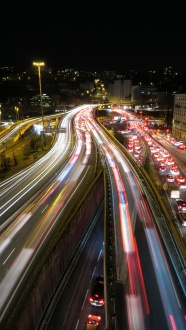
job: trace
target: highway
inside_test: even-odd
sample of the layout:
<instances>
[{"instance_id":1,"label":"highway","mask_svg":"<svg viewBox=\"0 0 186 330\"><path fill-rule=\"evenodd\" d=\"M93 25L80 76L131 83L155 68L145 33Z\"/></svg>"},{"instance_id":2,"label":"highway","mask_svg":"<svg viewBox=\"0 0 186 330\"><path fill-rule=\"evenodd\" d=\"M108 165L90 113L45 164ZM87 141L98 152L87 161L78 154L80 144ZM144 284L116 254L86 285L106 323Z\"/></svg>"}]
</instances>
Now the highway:
<instances>
[{"instance_id":1,"label":"highway","mask_svg":"<svg viewBox=\"0 0 186 330\"><path fill-rule=\"evenodd\" d=\"M184 319L185 311L185 298L177 283L177 279L173 270L169 259L160 238L150 209L145 198L142 187L126 163L120 151L94 121L92 117L87 119L87 124L90 130L93 134L99 145L100 153L104 156L104 160L107 164L112 184L112 189L115 233L116 237L115 244L117 264L117 282L120 288L120 311L122 306L127 310L125 319L120 318L121 324L114 324L113 329L182 329L186 328ZM57 329L64 329L69 328L69 323L74 322L74 327L70 328L80 330L85 326L81 322L82 318L85 322L85 312L90 306L88 299L89 281L87 281L87 287L84 288L84 296L83 305L74 294L76 290L71 282L72 290L72 294L66 298L70 301L68 309L63 307L66 303L66 299L63 293L68 291L63 290L53 314L48 325L46 318L39 329L51 329L54 323ZM78 276L80 283L84 283L81 271ZM102 309L97 308L97 314L102 315ZM71 313L74 309L75 304L75 312L72 317ZM88 113L82 115L85 119ZM164 221L160 211L159 216ZM115 308L117 315L118 304Z\"/></svg>"},{"instance_id":2,"label":"highway","mask_svg":"<svg viewBox=\"0 0 186 330\"><path fill-rule=\"evenodd\" d=\"M69 272L68 280L58 288L57 295L50 306L47 313L38 328L39 329L55 330L62 329L84 329L87 318L87 315L92 314L100 315L102 320L100 330L105 329L105 315L104 306L100 307L96 307L91 305L88 300L89 298L91 285L96 276L104 273L104 247L103 243L104 239L104 210L103 206L87 234L85 246L81 246L81 250L78 254L78 256L71 272Z\"/></svg>"},{"instance_id":3,"label":"highway","mask_svg":"<svg viewBox=\"0 0 186 330\"><path fill-rule=\"evenodd\" d=\"M68 205L73 205L75 197L76 186L84 191L85 178L94 177L95 163L92 159L92 166L86 166L92 154L90 147L91 135L96 142L100 155L108 170L112 189L112 196L113 218L115 230L116 272L116 282L120 284L126 316L125 321L128 329L180 329L185 329L185 299L181 291L168 257L164 250L164 246L159 236L151 209L144 193L144 189L135 166L128 161L119 148L100 127L94 119L92 106L87 106L86 110L79 111L74 125L77 130L78 142L70 160L42 195L37 197L30 205L19 214L3 233L2 258L0 295L3 308L3 319L6 319L12 309L14 302L13 296L19 295L29 274L28 269L31 273L35 264L45 248L45 244L56 227L59 218L64 217ZM6 196L9 190L6 185L4 187L4 196L9 200ZM79 314L73 317L74 323L78 324ZM82 329L82 322L76 329ZM16 212L13 208L10 217ZM85 321L80 312L80 318Z\"/></svg>"},{"instance_id":4,"label":"highway","mask_svg":"<svg viewBox=\"0 0 186 330\"><path fill-rule=\"evenodd\" d=\"M37 117L33 118L29 118L25 120L16 122L17 123L11 124L0 134L0 152L7 149L7 148L10 144L14 143L19 139L20 135L22 135L29 129L31 125L37 124L42 122L42 121L41 117ZM55 117L61 118L61 115L59 114L54 115L50 116L46 116L44 117L45 121L49 121L53 118L57 118Z\"/></svg>"},{"instance_id":5,"label":"highway","mask_svg":"<svg viewBox=\"0 0 186 330\"><path fill-rule=\"evenodd\" d=\"M7 219L8 223L3 231L1 235L1 258L0 279L1 283L0 288L1 322L3 328L6 324L17 302L26 289L30 277L32 277L33 271L38 263L40 263L40 259L46 250L46 246L50 245L58 228L64 226L73 206L80 199L84 196L88 186L93 182L95 167L94 157L91 158L91 152L94 154L92 142L89 134L81 130L78 125L78 120L75 125L77 139L75 147L71 156L60 172L58 167L58 173L47 188L31 202L25 207L25 201L21 212L12 219ZM16 178L13 182L10 189L4 191L5 201L10 190L14 190L20 179ZM62 141L54 147L59 152L57 153L58 159L62 148ZM35 165L27 171L34 176ZM28 186L23 193L28 193ZM13 210L10 217L13 218ZM12 210L12 205L9 204Z\"/></svg>"},{"instance_id":6,"label":"highway","mask_svg":"<svg viewBox=\"0 0 186 330\"><path fill-rule=\"evenodd\" d=\"M92 120L89 121L91 129L104 155L109 168L112 185L115 189L113 193L114 214L115 230L118 236L116 242L116 251L121 253L121 245L117 245L118 238L120 238L123 247L125 262L127 269L129 285L125 293L125 298L127 310L128 324L129 328L134 329L146 327L145 322L145 318L148 313L150 305L146 304L150 299L145 288L144 281L143 275L142 277L140 259L143 258L139 254L137 242L138 235L133 235L135 219L136 213L143 225L144 233L146 238L148 249L151 256L152 267L157 281L157 289L161 298L162 307L162 316L164 310L164 314L167 324L167 329L171 329L173 325L178 329L185 329L184 317L185 313L185 302L180 303L179 294L176 290L176 285L173 280L167 259L156 228L151 210L146 202L143 189L137 177L126 162L120 150L100 129L97 125L91 126ZM117 269L118 270L117 279L121 280L120 270L121 262L118 262ZM125 277L125 272L123 268L122 272ZM155 314L154 309L151 313ZM135 318L133 315L135 309ZM159 318L154 318L154 321ZM143 251L143 257L145 252ZM182 305L182 311L180 308Z\"/></svg>"},{"instance_id":7,"label":"highway","mask_svg":"<svg viewBox=\"0 0 186 330\"><path fill-rule=\"evenodd\" d=\"M56 138L54 146L48 153L36 162L22 171L6 180L1 183L1 203L0 231L8 225L11 221L17 215L38 196L52 181L59 173L64 166L66 162L73 150L74 144L74 140L71 121L74 113L72 112L61 120L60 126L66 128L66 133L59 133Z\"/></svg>"}]
</instances>

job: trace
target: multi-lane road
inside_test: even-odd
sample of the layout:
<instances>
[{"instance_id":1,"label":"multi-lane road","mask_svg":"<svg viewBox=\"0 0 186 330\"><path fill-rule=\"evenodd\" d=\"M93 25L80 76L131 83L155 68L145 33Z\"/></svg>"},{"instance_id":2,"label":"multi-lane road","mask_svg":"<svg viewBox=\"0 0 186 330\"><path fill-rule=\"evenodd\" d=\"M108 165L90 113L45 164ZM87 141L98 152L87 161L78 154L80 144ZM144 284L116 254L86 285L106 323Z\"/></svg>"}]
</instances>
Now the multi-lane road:
<instances>
[{"instance_id":1,"label":"multi-lane road","mask_svg":"<svg viewBox=\"0 0 186 330\"><path fill-rule=\"evenodd\" d=\"M2 217L5 213L1 226L8 225L7 229L3 231L2 240L1 290L2 324L10 313L15 302L11 297L13 292L16 297L27 279L21 276L26 273L25 268L32 272L40 251L41 253L45 248L45 244L50 234L55 228L59 219L68 206L73 205L77 186L83 192L84 182L94 176L95 164L92 157L94 153L92 148L91 135L96 142L99 152L108 170L112 189L112 203L115 232L116 274L116 285L121 288L120 297L123 303L124 322L128 329L180 329L185 329L185 298L179 286L175 273L172 268L157 230L153 213L147 201L141 180L134 166L129 162L115 143L101 128L94 119L92 106L86 106L82 111L79 107L74 125L78 142L68 162L63 168L64 157L62 158L63 152L69 153L71 141L68 133L62 136L64 140L58 139L52 152L42 163L23 171L22 178L18 175L12 180L7 180L3 186L3 200ZM84 305L87 311L87 290L89 290L89 276L87 284L85 283L80 299L78 312L71 308L74 297L72 290L68 290L69 294L68 305L62 312L63 316L59 322L59 329L66 329L69 324L73 324L73 328L67 328L81 330L85 320L85 314ZM40 178L47 177L47 182L54 179L41 197L38 192L44 183L39 186ZM123 324L117 324L117 314L121 312L119 307L116 303L118 298L114 299L116 318L113 317L113 329L123 329ZM60 167L56 170L55 165L55 159L61 159ZM26 209L26 201L23 202L24 208L20 204L24 197L29 201ZM85 280L80 268L80 284ZM55 172L48 172L51 162ZM68 125L69 118L67 116L66 121L67 132L70 131ZM15 213L16 217L11 225L7 223L14 218ZM15 212L18 208L22 213ZM88 265L84 271L88 272ZM62 146L66 145L64 152ZM86 302L82 305L82 299ZM37 179L33 177L37 174ZM16 191L17 184L19 187Z\"/></svg>"},{"instance_id":2,"label":"multi-lane road","mask_svg":"<svg viewBox=\"0 0 186 330\"><path fill-rule=\"evenodd\" d=\"M53 150L49 152L42 163L43 167L35 164L28 169L23 171L17 175L3 182L2 200L1 233L1 258L0 279L1 283L0 288L1 322L2 327L6 326L16 303L23 292L33 271L51 240L60 224L62 226L61 219L65 222L74 205L85 195L88 186L90 186L95 176L95 159L97 158L92 156L96 150L92 142L89 134L81 129L76 121L76 135L77 139L72 153L71 151L72 138L70 140L70 132L61 136L56 143ZM72 112L69 116L72 117L76 112ZM42 177L46 181L40 183ZM70 117L67 121L70 126ZM35 187L37 184L37 193ZM45 187L41 186L45 183ZM56 164L58 160L58 167Z\"/></svg>"}]
</instances>

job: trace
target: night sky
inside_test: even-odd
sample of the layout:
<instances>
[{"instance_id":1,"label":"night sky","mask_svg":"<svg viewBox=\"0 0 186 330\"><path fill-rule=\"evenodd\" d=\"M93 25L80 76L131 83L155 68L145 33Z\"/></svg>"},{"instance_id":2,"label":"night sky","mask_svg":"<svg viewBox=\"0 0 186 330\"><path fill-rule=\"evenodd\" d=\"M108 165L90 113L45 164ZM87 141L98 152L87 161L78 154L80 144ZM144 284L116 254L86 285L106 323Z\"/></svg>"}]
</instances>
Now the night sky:
<instances>
[{"instance_id":1,"label":"night sky","mask_svg":"<svg viewBox=\"0 0 186 330\"><path fill-rule=\"evenodd\" d=\"M65 5L65 1L55 1L45 2L39 1L26 2L22 6L16 3L11 4L9 2L1 4L1 14L0 25L1 31L0 66L17 66L25 69L32 65L33 61L40 60L44 61L48 67L62 69L69 68L94 71L105 70L114 70L118 73L122 73L128 70L144 70L160 68L167 66L171 66L178 70L186 70L186 64L185 44L186 38L186 25L184 1L129 1L78 1L69 1Z\"/></svg>"}]
</instances>

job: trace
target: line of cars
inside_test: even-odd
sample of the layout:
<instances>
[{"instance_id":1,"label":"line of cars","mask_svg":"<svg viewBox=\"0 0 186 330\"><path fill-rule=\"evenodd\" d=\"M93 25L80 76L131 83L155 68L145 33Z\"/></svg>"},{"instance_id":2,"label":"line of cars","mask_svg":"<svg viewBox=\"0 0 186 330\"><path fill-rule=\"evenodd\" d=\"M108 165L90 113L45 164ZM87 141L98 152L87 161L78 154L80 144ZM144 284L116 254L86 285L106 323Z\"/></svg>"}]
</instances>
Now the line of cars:
<instances>
[{"instance_id":1,"label":"line of cars","mask_svg":"<svg viewBox=\"0 0 186 330\"><path fill-rule=\"evenodd\" d=\"M184 194L183 193L184 189L186 189L186 178L182 175L180 174L180 170L174 159L171 156L165 149L161 148L154 142L153 141L153 145L149 147L150 153L151 154L154 165L162 179L165 178L166 186L166 190L168 193L170 198L175 200L176 211L178 219L181 224L181 225L186 226L186 201L180 196Z\"/></svg>"},{"instance_id":2,"label":"line of cars","mask_svg":"<svg viewBox=\"0 0 186 330\"><path fill-rule=\"evenodd\" d=\"M143 148L141 142L142 137L144 141L149 148L150 154L153 161L154 165L162 179L165 177L165 180L167 184L170 197L176 200L176 204L179 221L182 226L186 226L186 211L184 207L185 200L180 197L180 191L183 195L183 189L186 189L186 178L180 174L180 171L173 157L169 154L167 150L163 148L152 138L155 134L152 130L145 126L141 123L134 121L132 125L136 132L127 133L124 145L133 156L138 164L142 164L142 156L141 152ZM163 138L170 142L175 147L180 150L186 150L186 145L184 141L180 141L174 137L169 134L165 134Z\"/></svg>"},{"instance_id":3,"label":"line of cars","mask_svg":"<svg viewBox=\"0 0 186 330\"><path fill-rule=\"evenodd\" d=\"M92 286L91 287L89 299L90 304L97 307L101 307L103 306L105 301L104 298L104 279L103 275L98 275L93 282ZM90 314L87 319L86 324L86 330L93 330L99 328L101 323L101 316L99 315L94 315Z\"/></svg>"},{"instance_id":4,"label":"line of cars","mask_svg":"<svg viewBox=\"0 0 186 330\"><path fill-rule=\"evenodd\" d=\"M173 146L177 147L177 149L181 150L185 150L186 148L185 142L183 141L181 141L170 135L165 135L165 136L164 138L170 142Z\"/></svg>"},{"instance_id":5,"label":"line of cars","mask_svg":"<svg viewBox=\"0 0 186 330\"><path fill-rule=\"evenodd\" d=\"M186 178L180 174L180 170L174 159L167 150L163 148L148 134L145 129L139 132L149 149L150 154L153 161L154 165L162 179L165 178L167 185L167 191L170 197L176 200L177 217L182 226L186 226L186 209L184 209L184 203L186 203L184 199L180 197L183 193L183 189L186 189ZM136 134L128 138L128 142L126 146L129 152L131 152L136 159L136 163L139 159L141 163L140 151L141 153L141 148L137 149L140 150L136 152L135 143L134 141L137 141L137 144L140 144L139 139ZM182 141L173 140L170 142L180 150L185 150L185 145Z\"/></svg>"},{"instance_id":6,"label":"line of cars","mask_svg":"<svg viewBox=\"0 0 186 330\"><path fill-rule=\"evenodd\" d=\"M136 134L132 134L131 136L127 137L126 147L129 152L133 155L136 160L137 163L140 164L142 160L141 154L142 150L141 144L139 139L138 138Z\"/></svg>"}]
</instances>

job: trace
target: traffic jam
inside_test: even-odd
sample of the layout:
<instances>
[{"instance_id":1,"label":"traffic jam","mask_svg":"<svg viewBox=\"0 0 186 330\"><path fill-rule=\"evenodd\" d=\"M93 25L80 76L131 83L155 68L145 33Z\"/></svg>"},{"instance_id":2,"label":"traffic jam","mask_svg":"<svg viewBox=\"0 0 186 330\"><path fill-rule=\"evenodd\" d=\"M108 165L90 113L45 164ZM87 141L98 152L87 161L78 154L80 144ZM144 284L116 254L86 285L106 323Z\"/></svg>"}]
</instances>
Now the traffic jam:
<instances>
[{"instance_id":1,"label":"traffic jam","mask_svg":"<svg viewBox=\"0 0 186 330\"><path fill-rule=\"evenodd\" d=\"M118 130L119 133L123 135L123 143L128 152L133 156L135 160L138 165L142 165L144 161L144 156L148 155L147 156L148 160L154 168L155 173L158 177L161 182L166 193L176 220L178 225L182 227L186 227L186 178L184 174L174 158L167 150L162 147L161 143L157 143L162 139L168 141L170 146L172 146L182 152L186 149L186 144L182 141L177 140L169 134L161 134L161 139L157 136L160 132L147 127L140 119L140 121L130 116L130 122L126 124L126 128L123 130ZM144 148L148 152L146 153L144 152Z\"/></svg>"}]
</instances>

